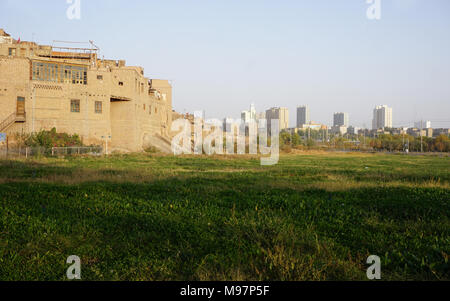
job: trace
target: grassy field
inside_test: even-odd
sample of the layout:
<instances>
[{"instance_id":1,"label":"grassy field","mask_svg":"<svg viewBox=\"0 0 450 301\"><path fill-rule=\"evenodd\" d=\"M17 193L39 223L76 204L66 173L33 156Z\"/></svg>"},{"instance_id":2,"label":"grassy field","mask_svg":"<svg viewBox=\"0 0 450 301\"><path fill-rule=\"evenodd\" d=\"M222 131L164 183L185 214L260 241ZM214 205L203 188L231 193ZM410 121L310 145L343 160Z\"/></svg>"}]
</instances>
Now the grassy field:
<instances>
[{"instance_id":1,"label":"grassy field","mask_svg":"<svg viewBox=\"0 0 450 301\"><path fill-rule=\"evenodd\" d=\"M67 256L78 255L82 262L82 279L87 280L366 280L366 260L369 255L379 255L382 261L382 280L449 280L450 226L450 157L358 154L305 154L282 156L278 165L271 167L262 167L257 157L177 157L157 155L118 155L105 158L85 158L0 161L0 280L66 280Z\"/></svg>"}]
</instances>

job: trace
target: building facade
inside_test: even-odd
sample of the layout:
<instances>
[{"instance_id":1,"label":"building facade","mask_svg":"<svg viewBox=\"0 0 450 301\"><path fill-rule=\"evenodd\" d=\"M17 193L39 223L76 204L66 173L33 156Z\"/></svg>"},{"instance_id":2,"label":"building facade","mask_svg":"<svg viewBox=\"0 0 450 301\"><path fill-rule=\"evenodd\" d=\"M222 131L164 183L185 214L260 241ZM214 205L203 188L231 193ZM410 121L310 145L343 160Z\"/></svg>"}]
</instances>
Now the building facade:
<instances>
[{"instance_id":1,"label":"building facade","mask_svg":"<svg viewBox=\"0 0 450 301\"><path fill-rule=\"evenodd\" d=\"M334 119L333 126L336 127L348 127L349 125L349 114L347 113L341 112L339 113L335 113L334 116L333 121Z\"/></svg>"},{"instance_id":2,"label":"building facade","mask_svg":"<svg viewBox=\"0 0 450 301\"><path fill-rule=\"evenodd\" d=\"M302 125L310 124L311 120L310 119L310 115L309 108L306 104L305 106L301 106L297 108L297 127L300 128L304 126Z\"/></svg>"},{"instance_id":3,"label":"building facade","mask_svg":"<svg viewBox=\"0 0 450 301\"><path fill-rule=\"evenodd\" d=\"M392 128L393 127L392 108L391 108L386 105L382 105L384 106L378 106L374 109L373 114L372 128L375 130L380 129L388 128Z\"/></svg>"},{"instance_id":4,"label":"building facade","mask_svg":"<svg viewBox=\"0 0 450 301\"><path fill-rule=\"evenodd\" d=\"M271 128L272 120L279 120L279 130L281 131L289 128L289 110L286 108L280 107L276 107L278 108L272 108L266 111L266 114L267 126L270 132Z\"/></svg>"},{"instance_id":5,"label":"building facade","mask_svg":"<svg viewBox=\"0 0 450 301\"><path fill-rule=\"evenodd\" d=\"M152 144L153 140L169 138L172 119L172 87L168 80L149 79L144 76L144 70L140 67L126 66L125 61L97 59L97 49L92 47L87 49L44 46L29 42L19 42L5 38L0 40L0 131L10 134L19 133L31 133L54 128L59 132L78 134L86 145L103 145L107 139L111 150L124 151L141 151ZM0 31L5 36L4 32Z\"/></svg>"}]
</instances>

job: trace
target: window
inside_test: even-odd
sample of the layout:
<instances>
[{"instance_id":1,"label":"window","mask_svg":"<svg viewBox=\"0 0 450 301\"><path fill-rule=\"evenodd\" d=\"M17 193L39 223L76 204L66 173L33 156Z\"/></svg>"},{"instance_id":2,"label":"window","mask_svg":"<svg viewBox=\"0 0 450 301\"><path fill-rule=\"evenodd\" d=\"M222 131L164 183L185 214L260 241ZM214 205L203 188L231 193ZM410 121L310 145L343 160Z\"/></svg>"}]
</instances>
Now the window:
<instances>
[{"instance_id":1,"label":"window","mask_svg":"<svg viewBox=\"0 0 450 301\"><path fill-rule=\"evenodd\" d=\"M16 54L16 49L14 48L9 48L8 54L10 55L8 56L15 56Z\"/></svg>"},{"instance_id":2,"label":"window","mask_svg":"<svg viewBox=\"0 0 450 301\"><path fill-rule=\"evenodd\" d=\"M102 102L100 101L95 101L95 113L98 114L102 114Z\"/></svg>"},{"instance_id":3,"label":"window","mask_svg":"<svg viewBox=\"0 0 450 301\"><path fill-rule=\"evenodd\" d=\"M119 86L123 86L125 84L123 82L119 82Z\"/></svg>"},{"instance_id":4,"label":"window","mask_svg":"<svg viewBox=\"0 0 450 301\"><path fill-rule=\"evenodd\" d=\"M80 111L80 100L71 100L71 112L79 113Z\"/></svg>"},{"instance_id":5,"label":"window","mask_svg":"<svg viewBox=\"0 0 450 301\"><path fill-rule=\"evenodd\" d=\"M73 66L71 67L72 71L72 83L75 84L87 84L87 69L82 67L75 67Z\"/></svg>"},{"instance_id":6,"label":"window","mask_svg":"<svg viewBox=\"0 0 450 301\"><path fill-rule=\"evenodd\" d=\"M97 75L97 80L103 80L103 76L101 75Z\"/></svg>"},{"instance_id":7,"label":"window","mask_svg":"<svg viewBox=\"0 0 450 301\"><path fill-rule=\"evenodd\" d=\"M79 67L53 63L37 62L33 62L32 67L32 80L45 81L59 83L63 83L82 84L87 85L87 67Z\"/></svg>"}]
</instances>

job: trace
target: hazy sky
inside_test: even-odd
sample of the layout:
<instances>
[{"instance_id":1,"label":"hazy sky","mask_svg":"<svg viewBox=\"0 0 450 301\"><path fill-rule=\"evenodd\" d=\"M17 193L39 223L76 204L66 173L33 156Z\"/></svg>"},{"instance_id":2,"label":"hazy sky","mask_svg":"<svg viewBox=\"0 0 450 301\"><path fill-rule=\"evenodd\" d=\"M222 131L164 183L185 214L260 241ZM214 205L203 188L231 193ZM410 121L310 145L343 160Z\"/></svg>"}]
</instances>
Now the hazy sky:
<instances>
[{"instance_id":1,"label":"hazy sky","mask_svg":"<svg viewBox=\"0 0 450 301\"><path fill-rule=\"evenodd\" d=\"M295 109L298 105L309 104L313 121L331 124L333 112L349 112L351 125L371 127L372 109L377 105L386 104L393 107L394 126L409 125L415 120L433 120L433 127L450 127L450 0L382 0L381 21L367 20L366 11L369 6L365 0L269 0L205 0L201 1L181 0L81 0L81 20L69 20L65 14L69 4L64 0L30 1L16 0L0 0L0 26L16 38L50 44L55 40L84 41L93 40L101 49L101 55L111 59L126 59L129 65L144 66L146 76L173 80L174 96L174 107L178 112L204 110L209 118L237 117L254 102L259 112L276 105L290 108L291 125L296 122Z\"/></svg>"}]
</instances>

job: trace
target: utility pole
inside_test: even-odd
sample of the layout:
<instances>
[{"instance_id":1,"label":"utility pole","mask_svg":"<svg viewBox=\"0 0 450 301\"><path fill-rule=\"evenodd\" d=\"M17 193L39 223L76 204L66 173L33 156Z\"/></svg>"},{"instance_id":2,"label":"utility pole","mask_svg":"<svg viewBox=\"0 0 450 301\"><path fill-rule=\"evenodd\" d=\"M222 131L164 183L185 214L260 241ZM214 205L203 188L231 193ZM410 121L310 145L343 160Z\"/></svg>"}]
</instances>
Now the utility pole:
<instances>
[{"instance_id":1,"label":"utility pole","mask_svg":"<svg viewBox=\"0 0 450 301\"><path fill-rule=\"evenodd\" d=\"M421 120L421 127L420 131L421 145L421 153L423 153L423 145L422 140L423 142L422 134L423 124L423 120Z\"/></svg>"},{"instance_id":2,"label":"utility pole","mask_svg":"<svg viewBox=\"0 0 450 301\"><path fill-rule=\"evenodd\" d=\"M364 149L366 149L366 131L365 128L363 133L364 135Z\"/></svg>"},{"instance_id":3,"label":"utility pole","mask_svg":"<svg viewBox=\"0 0 450 301\"><path fill-rule=\"evenodd\" d=\"M402 148L404 152L405 150L405 144L404 140L405 136L404 138L404 133L402 130Z\"/></svg>"}]
</instances>

